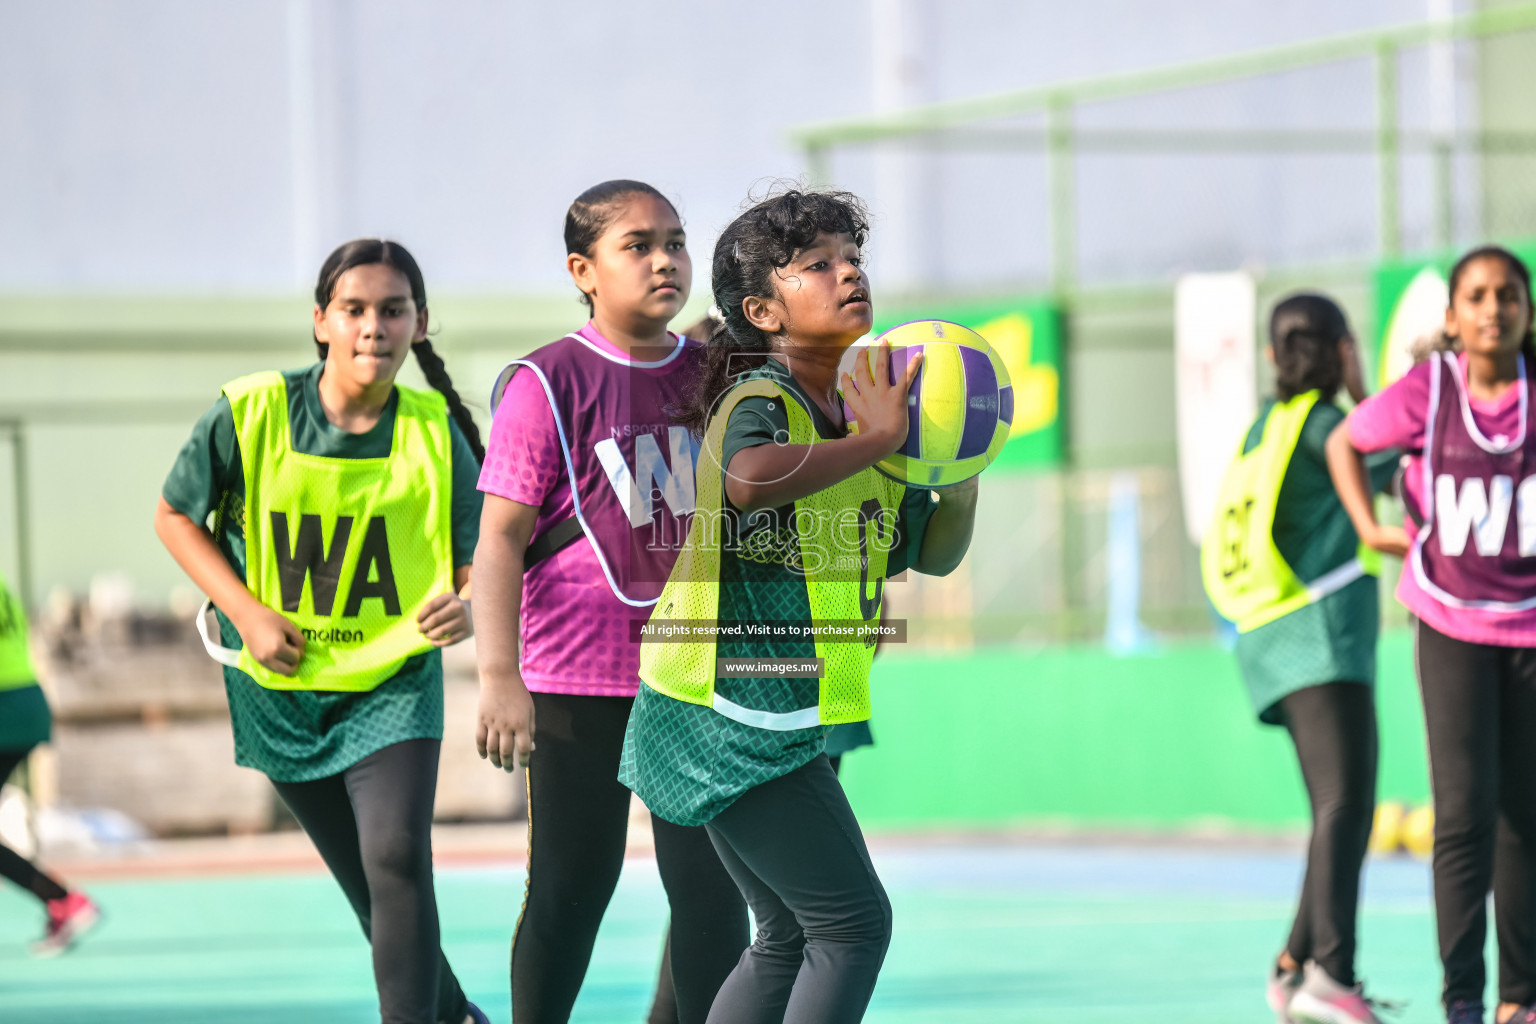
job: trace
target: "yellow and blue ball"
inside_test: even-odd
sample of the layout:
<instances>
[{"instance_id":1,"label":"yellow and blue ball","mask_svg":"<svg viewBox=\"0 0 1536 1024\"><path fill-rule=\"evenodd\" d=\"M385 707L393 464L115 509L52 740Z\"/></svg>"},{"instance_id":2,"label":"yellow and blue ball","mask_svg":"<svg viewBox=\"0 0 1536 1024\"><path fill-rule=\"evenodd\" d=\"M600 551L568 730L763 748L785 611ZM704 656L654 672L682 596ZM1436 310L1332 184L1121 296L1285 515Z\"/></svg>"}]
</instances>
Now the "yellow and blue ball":
<instances>
[{"instance_id":1,"label":"yellow and blue ball","mask_svg":"<svg viewBox=\"0 0 1536 1024\"><path fill-rule=\"evenodd\" d=\"M902 379L912 353L923 352L923 362L908 394L909 427L905 445L875 467L884 474L912 486L934 488L952 486L976 476L994 460L1009 436L1013 414L1013 392L1008 373L1000 356L980 334L958 324L936 320L907 322L888 331L879 339L891 342L891 382ZM857 421L845 405L850 431L857 433ZM878 341L866 349L873 369Z\"/></svg>"}]
</instances>

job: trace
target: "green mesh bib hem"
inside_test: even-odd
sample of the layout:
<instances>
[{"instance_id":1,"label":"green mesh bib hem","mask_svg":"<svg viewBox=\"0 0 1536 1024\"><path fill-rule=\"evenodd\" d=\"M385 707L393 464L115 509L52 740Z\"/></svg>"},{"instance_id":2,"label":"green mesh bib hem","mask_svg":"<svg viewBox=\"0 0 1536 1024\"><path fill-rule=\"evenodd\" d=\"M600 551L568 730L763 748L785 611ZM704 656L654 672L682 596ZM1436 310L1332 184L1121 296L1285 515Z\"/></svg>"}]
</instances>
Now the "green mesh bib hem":
<instances>
[{"instance_id":1,"label":"green mesh bib hem","mask_svg":"<svg viewBox=\"0 0 1536 1024\"><path fill-rule=\"evenodd\" d=\"M412 739L442 739L443 703L441 652L432 650L408 658L395 675L370 692L279 691L263 688L244 672L223 668L237 762L283 782L303 782L336 775L386 746ZM197 523L207 523L231 568L244 579L246 572L245 477L234 417L227 397L221 397L196 425L166 480L162 494L170 506ZM399 396L392 397L374 428L363 434L350 434L328 423L319 399L318 384L324 364L284 372L291 442L295 452L335 459L379 459L391 453ZM469 564L477 537L481 497L477 489L479 467L460 430L450 421L447 428L452 441L452 546L454 566ZM240 638L222 613L218 616L221 641L226 647L239 648Z\"/></svg>"},{"instance_id":2,"label":"green mesh bib hem","mask_svg":"<svg viewBox=\"0 0 1536 1024\"><path fill-rule=\"evenodd\" d=\"M40 686L35 684L0 691L0 752L20 752L49 741L51 734L51 712L45 696Z\"/></svg>"},{"instance_id":3,"label":"green mesh bib hem","mask_svg":"<svg viewBox=\"0 0 1536 1024\"><path fill-rule=\"evenodd\" d=\"M823 752L827 728L821 726L791 731L764 730L738 723L705 706L671 698L642 683L638 690L626 731L618 779L639 796L651 813L680 826L707 824L749 789L800 768Z\"/></svg>"},{"instance_id":4,"label":"green mesh bib hem","mask_svg":"<svg viewBox=\"0 0 1536 1024\"><path fill-rule=\"evenodd\" d=\"M258 770L277 782L304 782L337 775L384 747L411 739L442 739L444 718L441 652L436 650L410 658L396 675L369 692L292 691L267 689L236 668L223 668L231 718L237 764ZM225 645L239 643L238 634L220 613L219 622Z\"/></svg>"},{"instance_id":5,"label":"green mesh bib hem","mask_svg":"<svg viewBox=\"0 0 1536 1024\"><path fill-rule=\"evenodd\" d=\"M1376 577L1364 577L1323 599L1238 637L1235 652L1252 706L1261 723L1282 725L1277 702L1297 690L1333 682L1352 682L1373 686L1377 676L1376 651L1380 616L1378 584Z\"/></svg>"}]
</instances>

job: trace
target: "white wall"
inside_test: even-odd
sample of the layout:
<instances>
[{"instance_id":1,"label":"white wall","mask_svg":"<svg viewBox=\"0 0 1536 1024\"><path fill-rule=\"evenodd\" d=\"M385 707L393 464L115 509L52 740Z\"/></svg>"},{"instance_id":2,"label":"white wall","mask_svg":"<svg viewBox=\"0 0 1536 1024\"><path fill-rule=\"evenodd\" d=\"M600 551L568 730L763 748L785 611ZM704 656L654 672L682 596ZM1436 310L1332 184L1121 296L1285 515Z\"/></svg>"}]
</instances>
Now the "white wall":
<instances>
[{"instance_id":1,"label":"white wall","mask_svg":"<svg viewBox=\"0 0 1536 1024\"><path fill-rule=\"evenodd\" d=\"M359 233L390 233L415 248L435 289L547 291L562 288L560 225L566 203L585 186L615 175L645 178L677 197L694 232L696 260L707 265L707 244L756 182L804 170L783 135L796 122L869 112L877 102L870 17L879 0L784 0L768 5L687 0L664 6L607 0L559 4L473 0L428 5L397 0L51 0L0 1L0 290L282 291L307 282L332 244ZM1368 244L1375 236L1371 159L1293 161L1084 158L1079 186L1085 275L1149 278L1189 265L1223 265L1253 253L1275 262ZM1295 1L1086 0L1064 3L917 0L930 5L923 53L928 94L944 98L1211 56L1421 18L1440 0ZM1042 278L1046 264L1043 163L1034 157L946 157L938 170L937 273L952 285ZM1093 123L1370 126L1374 111L1371 71L1360 67L1097 109L1085 115ZM838 175L884 209L870 157L839 157ZM1404 74L1407 113L1430 105L1410 60Z\"/></svg>"}]
</instances>

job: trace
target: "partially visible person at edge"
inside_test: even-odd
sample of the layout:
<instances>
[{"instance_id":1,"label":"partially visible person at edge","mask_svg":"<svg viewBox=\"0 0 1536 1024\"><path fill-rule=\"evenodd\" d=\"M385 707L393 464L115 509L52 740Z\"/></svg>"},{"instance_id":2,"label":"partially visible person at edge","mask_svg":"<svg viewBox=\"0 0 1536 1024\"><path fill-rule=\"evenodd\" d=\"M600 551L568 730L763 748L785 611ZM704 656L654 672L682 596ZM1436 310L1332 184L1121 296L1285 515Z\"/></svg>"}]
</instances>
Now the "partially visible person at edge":
<instances>
[{"instance_id":1,"label":"partially visible person at edge","mask_svg":"<svg viewBox=\"0 0 1536 1024\"><path fill-rule=\"evenodd\" d=\"M853 376L839 375L840 360L873 323L870 284L862 268L868 219L861 201L847 193L785 190L755 205L728 226L715 246L712 270L715 303L725 322L708 341L705 371L679 418L703 443L697 479L698 505L682 552L655 611L655 619L877 623L884 578L906 568L943 575L960 563L970 542L977 490L974 479L941 492L906 487L872 468L904 443L907 427L906 395L921 358L893 376L889 345L881 344L874 365L859 357ZM639 690L626 737L620 777L661 818L683 825L703 825L753 912L758 934L715 999L710 1024L854 1024L864 1015L891 936L891 909L850 806L824 751L828 727L869 718L868 676L873 642L724 639L642 644ZM825 658L824 678L723 678L716 658ZM861 430L848 434L838 384Z\"/></svg>"},{"instance_id":2,"label":"partially visible person at edge","mask_svg":"<svg viewBox=\"0 0 1536 1024\"><path fill-rule=\"evenodd\" d=\"M1378 748L1374 691L1379 620L1378 554L1363 548L1330 479L1324 446L1344 415L1333 399L1342 388L1355 403L1365 399L1361 362L1346 317L1336 302L1319 294L1295 294L1278 303L1271 314L1268 356L1274 366L1276 394L1247 431L1223 483L1217 517L1202 548L1203 573L1213 604L1236 620L1236 655L1258 720L1288 729L1312 807L1312 832L1302 888L1289 938L1270 971L1266 997L1279 1022L1322 1019L1340 1024L1380 1024L1355 972L1360 880L1374 818ZM1378 492L1390 485L1398 457L1386 451L1371 460L1371 487Z\"/></svg>"},{"instance_id":3,"label":"partially visible person at edge","mask_svg":"<svg viewBox=\"0 0 1536 1024\"><path fill-rule=\"evenodd\" d=\"M556 1024L568 1020L587 971L598 930L623 866L631 793L616 779L624 733L639 682L632 623L646 619L670 571L694 500L694 443L668 416L697 370L700 345L667 330L689 295L692 271L682 223L672 203L647 183L617 179L592 186L574 200L564 219L568 269L591 315L575 332L510 364L502 375L480 488L485 494L477 561L477 643L482 691L476 738L481 755L505 770L526 763L529 804L528 882L511 952L512 1017L516 1024ZM703 829L652 819L657 862L672 912L651 1021L702 1024L718 990L748 942L747 909Z\"/></svg>"},{"instance_id":4,"label":"partially visible person at edge","mask_svg":"<svg viewBox=\"0 0 1536 1024\"><path fill-rule=\"evenodd\" d=\"M443 724L442 648L471 635L468 593L481 502L475 484L482 455L478 432L427 337L428 305L422 274L410 253L396 242L360 238L336 249L320 268L312 326L320 362L300 370L258 373L231 382L195 427L165 482L154 525L161 541L217 609L218 637L203 634L211 655L223 663L238 763L264 772L315 845L350 902L370 942L383 1024L485 1024L486 1018L466 997L440 949L430 835ZM397 386L394 378L412 352L433 392Z\"/></svg>"},{"instance_id":5,"label":"partially visible person at edge","mask_svg":"<svg viewBox=\"0 0 1536 1024\"><path fill-rule=\"evenodd\" d=\"M4 783L28 757L35 747L50 740L52 719L48 702L39 685L28 647L28 631L25 609L0 578L0 784ZM83 891L72 889L0 841L0 875L39 899L47 916L44 936L31 947L34 955L47 958L64 952L99 923L100 909Z\"/></svg>"},{"instance_id":6,"label":"partially visible person at edge","mask_svg":"<svg viewBox=\"0 0 1536 1024\"><path fill-rule=\"evenodd\" d=\"M1483 1024L1488 893L1493 891L1499 961L1497 1024L1536 1024L1536 762L1526 744L1536 725L1536 433L1530 429L1533 365L1531 278L1525 263L1506 249L1486 245L1463 254L1451 271L1444 332L1460 351L1439 351L1352 412L1328 439L1328 461L1338 493L1361 538L1375 550L1407 557L1396 595L1414 616L1415 662L1424 708L1435 816L1432 862L1436 921L1444 975L1443 1002L1450 1024ZM1361 454L1402 448L1409 456L1403 491L1412 532L1377 522Z\"/></svg>"}]
</instances>

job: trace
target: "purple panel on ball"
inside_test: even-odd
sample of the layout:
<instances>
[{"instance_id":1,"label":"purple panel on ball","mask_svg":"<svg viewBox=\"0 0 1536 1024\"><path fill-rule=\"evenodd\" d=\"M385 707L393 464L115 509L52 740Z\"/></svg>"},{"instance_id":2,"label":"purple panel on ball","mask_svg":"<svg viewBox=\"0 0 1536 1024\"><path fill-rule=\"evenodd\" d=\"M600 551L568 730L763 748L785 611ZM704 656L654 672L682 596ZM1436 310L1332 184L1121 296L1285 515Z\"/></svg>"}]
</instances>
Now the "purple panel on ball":
<instances>
[{"instance_id":1,"label":"purple panel on ball","mask_svg":"<svg viewBox=\"0 0 1536 1024\"><path fill-rule=\"evenodd\" d=\"M1014 411L1014 397L1012 384L1003 386L999 391L999 418L1001 422L1011 425Z\"/></svg>"},{"instance_id":2,"label":"purple panel on ball","mask_svg":"<svg viewBox=\"0 0 1536 1024\"><path fill-rule=\"evenodd\" d=\"M921 389L923 381L923 373L920 367L918 373L909 390L907 398L908 406L909 428L901 453L911 458L922 459L921 412ZM910 354L914 351L921 351L921 346L913 346L892 351L892 384L905 374Z\"/></svg>"},{"instance_id":3,"label":"purple panel on ball","mask_svg":"<svg viewBox=\"0 0 1536 1024\"><path fill-rule=\"evenodd\" d=\"M995 434L999 411L997 375L987 352L969 347L960 347L967 399L964 425L956 459L966 459L985 453Z\"/></svg>"}]
</instances>

